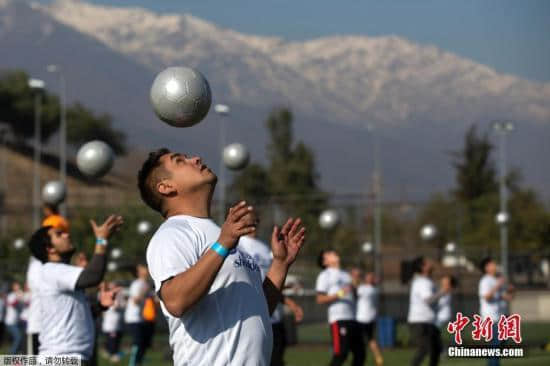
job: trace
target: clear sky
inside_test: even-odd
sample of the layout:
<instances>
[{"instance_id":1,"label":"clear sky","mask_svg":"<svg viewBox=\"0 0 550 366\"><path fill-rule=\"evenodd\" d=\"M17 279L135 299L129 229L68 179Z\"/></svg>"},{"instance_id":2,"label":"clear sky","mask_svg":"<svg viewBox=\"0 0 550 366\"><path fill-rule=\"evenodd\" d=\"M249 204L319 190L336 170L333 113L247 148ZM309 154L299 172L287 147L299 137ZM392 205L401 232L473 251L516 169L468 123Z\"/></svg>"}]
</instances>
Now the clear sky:
<instances>
[{"instance_id":1,"label":"clear sky","mask_svg":"<svg viewBox=\"0 0 550 366\"><path fill-rule=\"evenodd\" d=\"M494 68L498 71L517 75L528 79L546 82L550 81L550 0L85 0L92 3L122 6L139 6L165 13L189 13L222 26L246 33L281 37L292 40L301 40L333 35L355 34L373 36L393 34L423 44L430 44Z\"/></svg>"}]
</instances>

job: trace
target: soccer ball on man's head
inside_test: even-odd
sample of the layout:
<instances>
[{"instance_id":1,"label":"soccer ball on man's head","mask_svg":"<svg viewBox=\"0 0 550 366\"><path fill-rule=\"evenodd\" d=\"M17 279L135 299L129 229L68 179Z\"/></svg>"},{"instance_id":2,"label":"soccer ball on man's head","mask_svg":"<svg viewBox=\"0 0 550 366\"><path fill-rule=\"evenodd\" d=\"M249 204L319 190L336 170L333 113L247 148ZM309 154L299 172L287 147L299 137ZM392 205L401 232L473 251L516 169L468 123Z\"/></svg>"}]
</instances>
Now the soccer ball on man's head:
<instances>
[{"instance_id":1,"label":"soccer ball on man's head","mask_svg":"<svg viewBox=\"0 0 550 366\"><path fill-rule=\"evenodd\" d=\"M189 127L201 121L208 113L212 100L210 87L205 77L198 71L194 69L186 67L169 67L157 75L152 85L150 93L150 99L154 110L156 114L160 119L169 124L176 127Z\"/></svg>"}]
</instances>

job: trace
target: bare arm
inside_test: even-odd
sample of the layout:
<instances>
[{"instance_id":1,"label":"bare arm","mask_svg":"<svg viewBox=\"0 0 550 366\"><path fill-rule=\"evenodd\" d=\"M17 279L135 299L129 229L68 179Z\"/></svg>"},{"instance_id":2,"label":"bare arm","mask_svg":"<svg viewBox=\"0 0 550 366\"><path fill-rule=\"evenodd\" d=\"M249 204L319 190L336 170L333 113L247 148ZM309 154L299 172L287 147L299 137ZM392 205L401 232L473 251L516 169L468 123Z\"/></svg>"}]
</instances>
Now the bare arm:
<instances>
[{"instance_id":1,"label":"bare arm","mask_svg":"<svg viewBox=\"0 0 550 366\"><path fill-rule=\"evenodd\" d=\"M286 297L284 297L284 304L288 306L293 313L295 318L296 323L297 322L301 322L303 319L303 311L302 307L298 305L295 301L290 298Z\"/></svg>"},{"instance_id":2,"label":"bare arm","mask_svg":"<svg viewBox=\"0 0 550 366\"><path fill-rule=\"evenodd\" d=\"M331 295L325 294L327 293L318 292L316 298L316 302L321 305L325 304L329 304L339 300L352 290L352 286L347 286L342 288L335 294Z\"/></svg>"},{"instance_id":3,"label":"bare arm","mask_svg":"<svg viewBox=\"0 0 550 366\"><path fill-rule=\"evenodd\" d=\"M225 258L212 250L208 250L195 264L185 271L163 282L160 289L159 294L168 312L175 317L180 317L202 298L207 294L212 284L222 265ZM229 251L235 247L240 236L252 233L255 229L255 221L252 206L246 206L246 202L241 202L230 209L228 216L222 227L218 242Z\"/></svg>"}]
</instances>

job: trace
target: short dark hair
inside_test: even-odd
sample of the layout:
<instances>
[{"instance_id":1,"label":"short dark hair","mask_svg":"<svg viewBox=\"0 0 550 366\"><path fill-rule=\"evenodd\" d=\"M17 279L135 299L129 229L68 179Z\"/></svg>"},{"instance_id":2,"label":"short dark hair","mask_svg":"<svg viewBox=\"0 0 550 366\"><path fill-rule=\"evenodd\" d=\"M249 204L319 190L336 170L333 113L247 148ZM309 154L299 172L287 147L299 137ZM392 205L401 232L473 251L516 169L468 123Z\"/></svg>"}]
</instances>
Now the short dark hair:
<instances>
[{"instance_id":1,"label":"short dark hair","mask_svg":"<svg viewBox=\"0 0 550 366\"><path fill-rule=\"evenodd\" d=\"M321 250L318 256L317 262L318 266L322 269L325 269L326 267L324 263L324 255L328 252L330 252L334 250L329 248L327 249L325 249Z\"/></svg>"},{"instance_id":2,"label":"short dark hair","mask_svg":"<svg viewBox=\"0 0 550 366\"><path fill-rule=\"evenodd\" d=\"M161 148L157 150L150 152L147 159L146 159L138 173L138 186L142 200L150 207L154 210L162 214L162 197L156 190L156 185L159 180L159 176L157 170L161 167L160 158L165 155L171 152L168 148Z\"/></svg>"},{"instance_id":3,"label":"short dark hair","mask_svg":"<svg viewBox=\"0 0 550 366\"><path fill-rule=\"evenodd\" d=\"M493 262L493 258L491 257L486 257L482 259L480 263L480 269L482 273L486 273L486 269L485 269L488 263Z\"/></svg>"},{"instance_id":4,"label":"short dark hair","mask_svg":"<svg viewBox=\"0 0 550 366\"><path fill-rule=\"evenodd\" d=\"M420 273L422 272L422 268L425 261L425 258L422 256L418 256L420 257L416 257L412 262L412 266L411 264L412 269L412 273Z\"/></svg>"},{"instance_id":5,"label":"short dark hair","mask_svg":"<svg viewBox=\"0 0 550 366\"><path fill-rule=\"evenodd\" d=\"M53 227L51 226L45 226L37 230L31 237L28 243L28 246L32 255L37 259L43 263L46 263L48 260L47 247L51 245L51 238L49 234L49 230Z\"/></svg>"}]
</instances>

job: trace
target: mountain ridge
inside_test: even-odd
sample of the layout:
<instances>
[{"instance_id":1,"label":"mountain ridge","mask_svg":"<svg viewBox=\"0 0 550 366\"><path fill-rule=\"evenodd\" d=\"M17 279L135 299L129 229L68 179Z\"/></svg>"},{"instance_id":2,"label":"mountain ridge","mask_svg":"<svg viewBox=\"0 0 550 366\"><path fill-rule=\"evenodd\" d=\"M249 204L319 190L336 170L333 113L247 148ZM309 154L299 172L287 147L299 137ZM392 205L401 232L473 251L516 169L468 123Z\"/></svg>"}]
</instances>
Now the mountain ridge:
<instances>
[{"instance_id":1,"label":"mountain ridge","mask_svg":"<svg viewBox=\"0 0 550 366\"><path fill-rule=\"evenodd\" d=\"M447 189L453 180L447 151L459 149L465 129L477 121L485 128L496 118L514 119L520 126L514 136L512 164L524 166L528 183L548 193L545 183L550 177L541 170L536 158L550 152L543 141L549 137L548 128L550 117L550 83L537 83L498 73L490 68L429 45L419 45L399 37L334 36L301 42L290 42L277 38L248 35L222 28L190 15L161 15L139 8L115 8L64 0L48 5L31 3L29 12L40 13L44 23L33 26L32 35L42 37L56 50L67 53L56 62L75 64L66 74L74 93L71 97L90 100L93 107L112 113L118 125L124 128L133 142L145 148L160 144L175 146L182 144L192 151L199 151L216 163L219 159L217 140L219 117L212 113L200 124L190 129L176 131L156 121L148 105L148 89L155 73L170 65L182 64L199 68L209 79L214 95L214 101L229 104L232 109L230 139L248 143L257 160L264 161L266 134L259 124L274 105L290 106L295 114L296 136L312 146L316 154L324 186L335 191L365 191L372 165L367 125L374 126L385 143L382 155L387 183L393 182L395 187L388 189L388 196L398 196L402 184L413 186L412 194L424 197L432 191ZM40 48L35 60L29 60L29 55L38 50L30 38L19 37L24 28L12 23L12 31L19 43L17 52L9 59L9 65L21 65L33 71L56 56L52 49ZM55 40L48 29L59 29L62 36L72 31L72 48L78 49L77 38L81 35L87 48L103 48L96 53L63 51L62 40ZM111 91L117 103L101 98L106 89ZM74 85L91 84L90 90L75 90ZM431 168L437 171L437 180L427 177ZM343 153L347 161L338 163L338 156ZM0 0L0 4L15 4L10 0ZM0 66L8 64L2 59Z\"/></svg>"}]
</instances>

